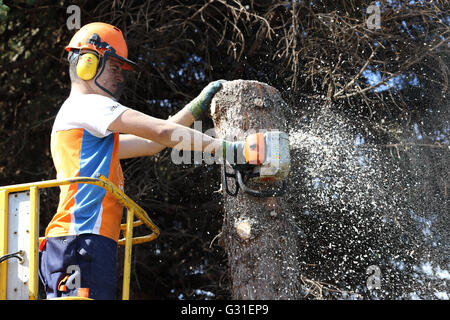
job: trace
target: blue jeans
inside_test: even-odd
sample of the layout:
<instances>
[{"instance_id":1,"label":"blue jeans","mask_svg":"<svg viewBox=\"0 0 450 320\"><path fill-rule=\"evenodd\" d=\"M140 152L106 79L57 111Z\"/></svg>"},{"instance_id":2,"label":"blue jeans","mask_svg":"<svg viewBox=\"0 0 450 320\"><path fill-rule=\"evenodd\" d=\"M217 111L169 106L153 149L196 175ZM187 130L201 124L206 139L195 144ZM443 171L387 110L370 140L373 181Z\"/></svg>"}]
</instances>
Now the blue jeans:
<instances>
[{"instance_id":1,"label":"blue jeans","mask_svg":"<svg viewBox=\"0 0 450 320\"><path fill-rule=\"evenodd\" d=\"M112 300L116 298L117 268L117 243L113 240L109 238L94 234L83 234L75 236L50 237L46 239L46 244L39 256L39 275L46 292L47 298L52 298L79 295L79 288L83 288L88 288L88 297L93 299Z\"/></svg>"}]
</instances>

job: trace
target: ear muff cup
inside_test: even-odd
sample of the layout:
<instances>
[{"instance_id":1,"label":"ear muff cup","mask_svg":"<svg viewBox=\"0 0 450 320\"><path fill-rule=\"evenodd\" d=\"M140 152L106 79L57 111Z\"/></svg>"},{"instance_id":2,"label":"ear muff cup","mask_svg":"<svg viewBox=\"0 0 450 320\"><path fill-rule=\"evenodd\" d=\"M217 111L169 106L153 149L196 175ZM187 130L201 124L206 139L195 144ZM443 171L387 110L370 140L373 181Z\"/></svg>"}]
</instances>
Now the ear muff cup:
<instances>
[{"instance_id":1,"label":"ear muff cup","mask_svg":"<svg viewBox=\"0 0 450 320\"><path fill-rule=\"evenodd\" d=\"M96 75L98 68L99 63L99 59L98 56L93 53L83 53L79 58L77 65L76 70L78 77L82 79L83 80L91 80Z\"/></svg>"}]
</instances>

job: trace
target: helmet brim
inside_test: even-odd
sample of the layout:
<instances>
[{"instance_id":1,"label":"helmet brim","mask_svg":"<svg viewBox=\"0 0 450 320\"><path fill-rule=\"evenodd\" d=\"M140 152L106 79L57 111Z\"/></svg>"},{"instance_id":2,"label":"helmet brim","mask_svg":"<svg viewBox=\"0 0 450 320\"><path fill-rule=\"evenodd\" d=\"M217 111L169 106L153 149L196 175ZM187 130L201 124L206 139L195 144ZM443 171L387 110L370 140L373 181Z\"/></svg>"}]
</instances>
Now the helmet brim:
<instances>
[{"instance_id":1,"label":"helmet brim","mask_svg":"<svg viewBox=\"0 0 450 320\"><path fill-rule=\"evenodd\" d=\"M117 55L111 55L111 57L118 59L122 64L122 69L129 71L133 71L137 66L138 65L134 62L128 59L121 57Z\"/></svg>"}]
</instances>

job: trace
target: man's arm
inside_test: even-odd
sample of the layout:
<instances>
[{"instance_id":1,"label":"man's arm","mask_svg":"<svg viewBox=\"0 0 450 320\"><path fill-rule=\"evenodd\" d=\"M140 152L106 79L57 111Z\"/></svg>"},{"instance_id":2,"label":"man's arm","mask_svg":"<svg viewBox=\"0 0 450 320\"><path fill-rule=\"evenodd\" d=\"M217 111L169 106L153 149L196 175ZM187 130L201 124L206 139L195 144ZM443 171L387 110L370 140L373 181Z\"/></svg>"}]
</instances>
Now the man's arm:
<instances>
[{"instance_id":1,"label":"man's arm","mask_svg":"<svg viewBox=\"0 0 450 320\"><path fill-rule=\"evenodd\" d=\"M193 122L209 110L210 103L214 95L221 87L225 80L218 80L210 83L204 88L200 94L180 111L168 120L168 121L188 127L192 125ZM119 157L121 159L153 155L164 149L166 145L158 143L139 136L128 134L120 134ZM126 131L116 130L123 133Z\"/></svg>"},{"instance_id":2,"label":"man's arm","mask_svg":"<svg viewBox=\"0 0 450 320\"><path fill-rule=\"evenodd\" d=\"M204 151L213 152L222 148L222 140L213 138L198 131L168 120L164 120L152 117L138 111L132 109L128 109L112 122L108 128L111 132L118 132L128 134L142 138L146 140L151 140L151 142L147 142L141 139L136 139L128 138L128 144L130 145L121 150L122 156L132 155L133 151L126 152L126 149L131 149L131 141L141 147L152 142L168 147L175 147L181 150ZM155 146L150 145L150 149L157 150ZM123 139L124 143L127 139L126 135Z\"/></svg>"},{"instance_id":3,"label":"man's arm","mask_svg":"<svg viewBox=\"0 0 450 320\"><path fill-rule=\"evenodd\" d=\"M154 155L164 149L166 146L144 138L137 136L129 134L120 134L119 159L122 159L138 157ZM182 125L187 127L191 126L195 119L190 110L189 105L185 107L173 116L166 121L168 121Z\"/></svg>"}]
</instances>

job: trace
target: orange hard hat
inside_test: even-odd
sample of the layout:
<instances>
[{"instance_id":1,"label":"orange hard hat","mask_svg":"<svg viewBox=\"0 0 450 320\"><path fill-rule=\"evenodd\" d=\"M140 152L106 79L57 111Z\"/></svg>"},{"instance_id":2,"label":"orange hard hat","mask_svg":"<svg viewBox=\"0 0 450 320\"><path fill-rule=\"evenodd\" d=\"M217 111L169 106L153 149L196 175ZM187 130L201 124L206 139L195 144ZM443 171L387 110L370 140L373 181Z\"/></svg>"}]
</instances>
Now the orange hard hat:
<instances>
[{"instance_id":1,"label":"orange hard hat","mask_svg":"<svg viewBox=\"0 0 450 320\"><path fill-rule=\"evenodd\" d=\"M91 50L97 52L100 56L104 56L106 51L108 55L121 61L123 69L132 70L136 64L132 61L127 59L128 57L128 49L121 30L113 25L101 22L93 22L85 25L75 33L70 42L65 49L70 52L72 50Z\"/></svg>"}]
</instances>

